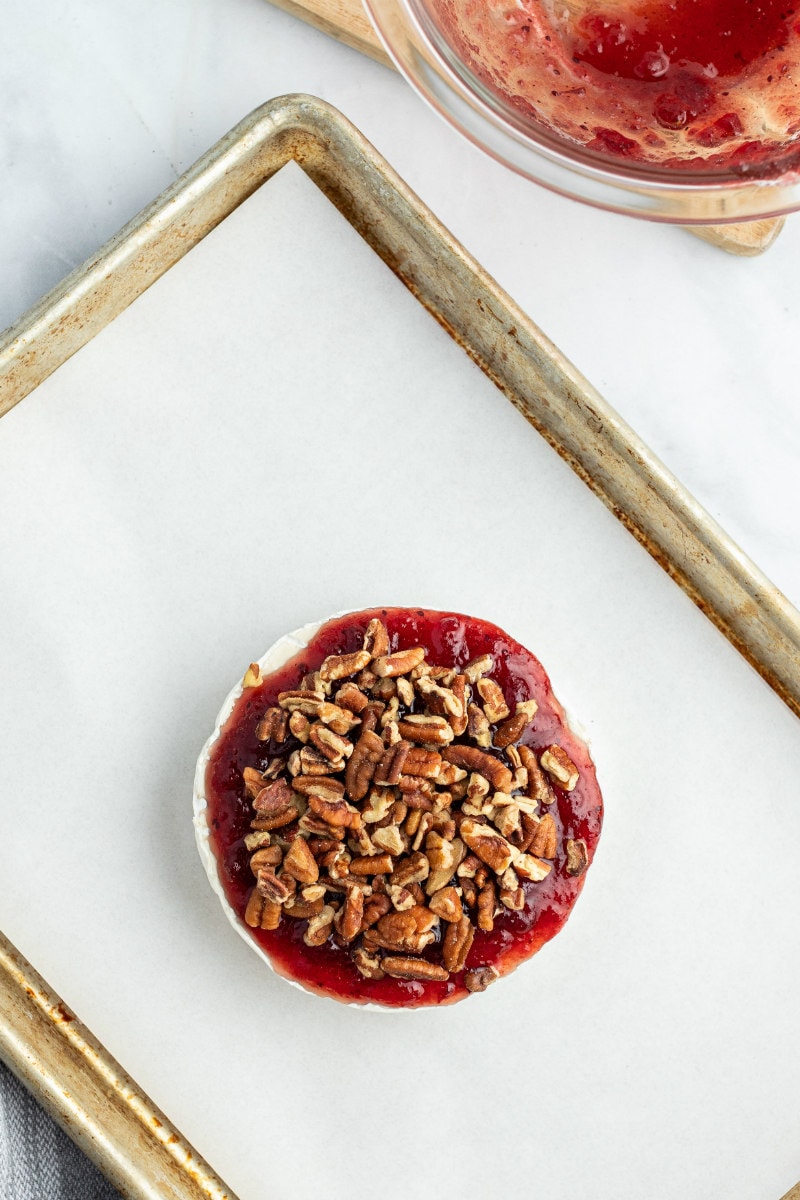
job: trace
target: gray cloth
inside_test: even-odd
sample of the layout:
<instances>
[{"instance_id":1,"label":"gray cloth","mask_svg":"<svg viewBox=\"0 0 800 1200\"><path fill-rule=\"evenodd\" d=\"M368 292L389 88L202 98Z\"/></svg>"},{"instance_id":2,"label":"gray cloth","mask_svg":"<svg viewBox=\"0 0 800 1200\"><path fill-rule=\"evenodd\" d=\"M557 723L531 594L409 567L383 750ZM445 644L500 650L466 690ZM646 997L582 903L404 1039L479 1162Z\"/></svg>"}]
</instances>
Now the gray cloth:
<instances>
[{"instance_id":1,"label":"gray cloth","mask_svg":"<svg viewBox=\"0 0 800 1200\"><path fill-rule=\"evenodd\" d=\"M119 1194L74 1144L47 1115L4 1065L0 1062L0 1200L120 1200Z\"/></svg>"}]
</instances>

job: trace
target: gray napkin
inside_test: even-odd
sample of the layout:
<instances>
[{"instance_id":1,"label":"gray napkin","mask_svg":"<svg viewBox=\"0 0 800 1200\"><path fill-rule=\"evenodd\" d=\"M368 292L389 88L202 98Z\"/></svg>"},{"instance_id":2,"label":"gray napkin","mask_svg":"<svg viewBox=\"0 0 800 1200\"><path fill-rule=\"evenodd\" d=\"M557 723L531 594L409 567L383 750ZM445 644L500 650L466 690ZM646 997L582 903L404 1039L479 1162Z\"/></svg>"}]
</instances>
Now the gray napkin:
<instances>
[{"instance_id":1,"label":"gray napkin","mask_svg":"<svg viewBox=\"0 0 800 1200\"><path fill-rule=\"evenodd\" d=\"M74 1144L46 1114L4 1065L0 1063L0 1200L120 1200L119 1194Z\"/></svg>"}]
</instances>

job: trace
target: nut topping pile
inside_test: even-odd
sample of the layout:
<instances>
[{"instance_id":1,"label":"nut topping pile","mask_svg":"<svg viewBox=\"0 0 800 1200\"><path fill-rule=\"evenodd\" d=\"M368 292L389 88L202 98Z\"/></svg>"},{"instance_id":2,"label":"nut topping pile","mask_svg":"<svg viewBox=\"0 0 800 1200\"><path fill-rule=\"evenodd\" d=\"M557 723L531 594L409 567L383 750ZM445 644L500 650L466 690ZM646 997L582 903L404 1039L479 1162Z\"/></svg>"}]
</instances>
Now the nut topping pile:
<instances>
[{"instance_id":1,"label":"nut topping pile","mask_svg":"<svg viewBox=\"0 0 800 1200\"><path fill-rule=\"evenodd\" d=\"M330 940L347 949L360 975L368 979L443 981L465 970L476 930L491 931L500 914L525 907L524 885L546 879L561 848L569 875L581 875L589 864L586 842L569 839L559 848L558 826L548 807L554 802L553 785L572 792L580 772L561 746L551 745L538 756L519 740L536 715L536 701L520 702L512 712L492 675L493 661L487 654L458 671L428 663L422 646L390 652L389 634L381 619L370 620L361 651L329 657L294 690L281 692L259 721L255 736L274 753L265 772L246 767L242 777L254 813L245 842L256 883L244 915L249 926L274 931L284 919L307 921L302 940L310 947L322 947ZM462 981L469 991L483 991L498 975L493 965L470 965ZM259 668L253 664L245 677L245 688L261 683Z\"/></svg>"}]
</instances>

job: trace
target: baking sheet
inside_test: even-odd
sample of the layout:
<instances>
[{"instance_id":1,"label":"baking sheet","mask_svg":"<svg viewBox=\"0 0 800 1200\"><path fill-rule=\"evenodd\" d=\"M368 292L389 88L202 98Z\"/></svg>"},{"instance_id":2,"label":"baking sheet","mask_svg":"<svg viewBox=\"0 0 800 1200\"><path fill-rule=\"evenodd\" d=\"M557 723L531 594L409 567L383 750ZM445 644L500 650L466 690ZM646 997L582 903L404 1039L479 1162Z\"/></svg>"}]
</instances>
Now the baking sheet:
<instances>
[{"instance_id":1,"label":"baking sheet","mask_svg":"<svg viewBox=\"0 0 800 1200\"><path fill-rule=\"evenodd\" d=\"M475 1186L527 1196L532 1176L554 1197L624 1197L655 1196L777 1196L798 1177L791 997L797 986L797 898L789 850L799 822L789 784L800 764L794 718L395 280L299 172L288 167L5 420L0 445L0 563L4 599L2 719L7 738L0 779L8 836L0 854L0 903L5 930L241 1196L405 1194L410 1146L421 1189L434 1177L444 1198ZM610 813L603 843L578 910L559 940L510 981L450 1012L371 1016L291 993L231 936L194 856L188 806L192 764L223 695L242 667L282 631L332 610L376 602L424 603L476 612L497 621L538 651L592 736ZM351 1137L379 1093L397 1154L354 1153ZM51 844L58 844L58 918L42 867ZM57 764L57 800L44 802L37 763ZM432 513L444 534L426 537Z\"/></svg>"}]
</instances>

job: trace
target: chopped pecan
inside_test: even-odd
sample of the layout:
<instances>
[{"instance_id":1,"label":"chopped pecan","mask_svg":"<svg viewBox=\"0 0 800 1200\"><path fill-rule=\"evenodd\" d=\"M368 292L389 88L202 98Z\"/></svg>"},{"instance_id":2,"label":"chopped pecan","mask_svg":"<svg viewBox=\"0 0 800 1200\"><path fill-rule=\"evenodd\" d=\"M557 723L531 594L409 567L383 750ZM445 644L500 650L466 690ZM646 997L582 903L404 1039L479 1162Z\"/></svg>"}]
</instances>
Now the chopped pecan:
<instances>
[{"instance_id":1,"label":"chopped pecan","mask_svg":"<svg viewBox=\"0 0 800 1200\"><path fill-rule=\"evenodd\" d=\"M448 883L457 867L455 846L451 840L442 837L439 833L432 830L426 836L426 854L430 866L430 870L425 889L426 893L430 896Z\"/></svg>"},{"instance_id":2,"label":"chopped pecan","mask_svg":"<svg viewBox=\"0 0 800 1200\"><path fill-rule=\"evenodd\" d=\"M364 729L347 763L345 781L347 793L353 801L359 801L366 796L377 764L383 756L384 748L382 740L376 733Z\"/></svg>"},{"instance_id":3,"label":"chopped pecan","mask_svg":"<svg viewBox=\"0 0 800 1200\"><path fill-rule=\"evenodd\" d=\"M364 947L358 947L352 951L352 958L355 965L360 974L365 978L377 980L384 978L385 973L381 966L381 961L379 956L375 955L370 955Z\"/></svg>"},{"instance_id":4,"label":"chopped pecan","mask_svg":"<svg viewBox=\"0 0 800 1200\"><path fill-rule=\"evenodd\" d=\"M311 724L308 718L302 713L296 710L289 715L289 730L293 736L305 744L307 743Z\"/></svg>"},{"instance_id":5,"label":"chopped pecan","mask_svg":"<svg viewBox=\"0 0 800 1200\"><path fill-rule=\"evenodd\" d=\"M404 764L412 747L410 742L406 740L399 740L384 751L381 758L375 768L373 782L378 785L386 785L393 786L397 784L403 771Z\"/></svg>"},{"instance_id":6,"label":"chopped pecan","mask_svg":"<svg viewBox=\"0 0 800 1200\"><path fill-rule=\"evenodd\" d=\"M353 752L353 745L350 740L336 733L329 727L321 723L316 723L310 728L309 739L319 751L331 763L339 761L343 758L349 758Z\"/></svg>"},{"instance_id":7,"label":"chopped pecan","mask_svg":"<svg viewBox=\"0 0 800 1200\"><path fill-rule=\"evenodd\" d=\"M520 745L518 751L523 766L526 770L528 775L528 782L526 792L528 796L539 804L549 805L554 801L555 797L551 787L540 767L535 754L528 746Z\"/></svg>"},{"instance_id":8,"label":"chopped pecan","mask_svg":"<svg viewBox=\"0 0 800 1200\"><path fill-rule=\"evenodd\" d=\"M425 854L417 851L402 860L395 868L390 877L390 883L398 886L407 887L412 883L420 883L427 879L430 871L430 864Z\"/></svg>"},{"instance_id":9,"label":"chopped pecan","mask_svg":"<svg viewBox=\"0 0 800 1200\"><path fill-rule=\"evenodd\" d=\"M540 766L566 791L573 791L579 779L579 771L567 754L560 746L552 745L540 755Z\"/></svg>"},{"instance_id":10,"label":"chopped pecan","mask_svg":"<svg viewBox=\"0 0 800 1200\"><path fill-rule=\"evenodd\" d=\"M261 683L261 675L260 668L258 663L251 663L248 668L243 679L242 685L243 689L248 689L257 686Z\"/></svg>"},{"instance_id":11,"label":"chopped pecan","mask_svg":"<svg viewBox=\"0 0 800 1200\"><path fill-rule=\"evenodd\" d=\"M467 957L471 948L475 933L475 928L465 914L459 921L448 924L443 941L442 954L444 965L449 972L457 973L464 969Z\"/></svg>"},{"instance_id":12,"label":"chopped pecan","mask_svg":"<svg viewBox=\"0 0 800 1200\"><path fill-rule=\"evenodd\" d=\"M266 900L279 905L284 903L293 893L293 888L285 877L276 876L271 869L263 869L258 872L257 881L257 889ZM294 879L290 882L294 884Z\"/></svg>"},{"instance_id":13,"label":"chopped pecan","mask_svg":"<svg viewBox=\"0 0 800 1200\"><path fill-rule=\"evenodd\" d=\"M346 826L335 826L330 825L320 817L309 811L300 818L298 825L298 830L314 835L315 843L321 840L325 842L335 839L343 840ZM319 853L326 853L322 849Z\"/></svg>"},{"instance_id":14,"label":"chopped pecan","mask_svg":"<svg viewBox=\"0 0 800 1200\"><path fill-rule=\"evenodd\" d=\"M394 857L401 855L405 849L407 843L397 824L393 824L376 830L373 836L374 844L381 850Z\"/></svg>"},{"instance_id":15,"label":"chopped pecan","mask_svg":"<svg viewBox=\"0 0 800 1200\"><path fill-rule=\"evenodd\" d=\"M417 898L411 890L401 886L388 884L388 895L395 910L402 911L409 909L415 906L418 902Z\"/></svg>"},{"instance_id":16,"label":"chopped pecan","mask_svg":"<svg viewBox=\"0 0 800 1200\"><path fill-rule=\"evenodd\" d=\"M442 686L429 676L423 676L415 682L417 690L424 699L429 712L449 719L463 717L464 710L462 702L453 691Z\"/></svg>"},{"instance_id":17,"label":"chopped pecan","mask_svg":"<svg viewBox=\"0 0 800 1200\"><path fill-rule=\"evenodd\" d=\"M440 773L442 762L442 756L438 751L424 749L415 745L409 752L404 764L404 775L420 777L433 780L437 779ZM448 750L460 749L451 746Z\"/></svg>"},{"instance_id":18,"label":"chopped pecan","mask_svg":"<svg viewBox=\"0 0 800 1200\"><path fill-rule=\"evenodd\" d=\"M557 850L557 829L555 820L551 813L545 813L540 820L533 840L528 848L530 854L539 858L550 859L555 858Z\"/></svg>"},{"instance_id":19,"label":"chopped pecan","mask_svg":"<svg viewBox=\"0 0 800 1200\"><path fill-rule=\"evenodd\" d=\"M333 800L344 795L344 786L342 782L335 778L313 775L306 776L298 775L292 780L292 787L294 791L304 795L315 794L329 800Z\"/></svg>"},{"instance_id":20,"label":"chopped pecan","mask_svg":"<svg viewBox=\"0 0 800 1200\"><path fill-rule=\"evenodd\" d=\"M436 964L420 958L392 956L385 956L382 960L382 967L385 973L395 978L407 980L438 981L447 981L449 971Z\"/></svg>"},{"instance_id":21,"label":"chopped pecan","mask_svg":"<svg viewBox=\"0 0 800 1200\"><path fill-rule=\"evenodd\" d=\"M462 898L469 908L476 908L479 893L472 878L463 878L460 883L462 894Z\"/></svg>"},{"instance_id":22,"label":"chopped pecan","mask_svg":"<svg viewBox=\"0 0 800 1200\"><path fill-rule=\"evenodd\" d=\"M280 923L282 911L280 904L268 900L260 893L258 889L254 889L249 898L245 912L245 921L248 926L268 930L276 929Z\"/></svg>"},{"instance_id":23,"label":"chopped pecan","mask_svg":"<svg viewBox=\"0 0 800 1200\"><path fill-rule=\"evenodd\" d=\"M380 719L386 707L382 701L375 700L371 700L363 711L361 716L362 726L362 732L373 732L377 727Z\"/></svg>"},{"instance_id":24,"label":"chopped pecan","mask_svg":"<svg viewBox=\"0 0 800 1200\"><path fill-rule=\"evenodd\" d=\"M363 912L361 928L362 931L375 925L379 920L383 916L390 911L392 904L390 896L383 894L373 895L366 899Z\"/></svg>"},{"instance_id":25,"label":"chopped pecan","mask_svg":"<svg viewBox=\"0 0 800 1200\"><path fill-rule=\"evenodd\" d=\"M454 886L445 886L437 891L429 898L428 903L431 910L444 921L449 922L459 921L463 914L460 895Z\"/></svg>"},{"instance_id":26,"label":"chopped pecan","mask_svg":"<svg viewBox=\"0 0 800 1200\"><path fill-rule=\"evenodd\" d=\"M494 817L494 824L502 835L507 839L510 839L521 830L521 815L519 807L512 803L497 808Z\"/></svg>"},{"instance_id":27,"label":"chopped pecan","mask_svg":"<svg viewBox=\"0 0 800 1200\"><path fill-rule=\"evenodd\" d=\"M280 707L290 712L298 711L307 716L315 716L318 709L325 700L325 693L321 690L305 690L299 689L281 692L278 696L278 703Z\"/></svg>"},{"instance_id":28,"label":"chopped pecan","mask_svg":"<svg viewBox=\"0 0 800 1200\"><path fill-rule=\"evenodd\" d=\"M444 717L425 714L410 714L398 721L398 727L401 737L411 742L434 746L446 746L451 742L454 736L453 730L450 724Z\"/></svg>"},{"instance_id":29,"label":"chopped pecan","mask_svg":"<svg viewBox=\"0 0 800 1200\"><path fill-rule=\"evenodd\" d=\"M585 871L588 865L588 849L585 840L581 839L567 839L565 845L567 857L566 868L567 874L574 876L579 876Z\"/></svg>"},{"instance_id":30,"label":"chopped pecan","mask_svg":"<svg viewBox=\"0 0 800 1200\"><path fill-rule=\"evenodd\" d=\"M379 658L387 655L390 648L389 636L385 625L379 618L373 618L369 623L364 635L363 648L371 658Z\"/></svg>"},{"instance_id":31,"label":"chopped pecan","mask_svg":"<svg viewBox=\"0 0 800 1200\"><path fill-rule=\"evenodd\" d=\"M353 681L347 681L336 693L334 699L337 705L348 710L358 716L366 707L369 702L368 698Z\"/></svg>"},{"instance_id":32,"label":"chopped pecan","mask_svg":"<svg viewBox=\"0 0 800 1200\"><path fill-rule=\"evenodd\" d=\"M499 749L504 749L517 741L529 723L526 715L517 711L499 724L495 732L493 739L494 746Z\"/></svg>"},{"instance_id":33,"label":"chopped pecan","mask_svg":"<svg viewBox=\"0 0 800 1200\"><path fill-rule=\"evenodd\" d=\"M298 834L293 841L283 860L284 871L301 883L306 884L315 883L319 876L319 867L304 837Z\"/></svg>"},{"instance_id":34,"label":"chopped pecan","mask_svg":"<svg viewBox=\"0 0 800 1200\"><path fill-rule=\"evenodd\" d=\"M477 681L476 687L483 701L483 708L487 718L492 724L496 724L510 715L510 710L502 690L498 684L490 678L483 677Z\"/></svg>"},{"instance_id":35,"label":"chopped pecan","mask_svg":"<svg viewBox=\"0 0 800 1200\"><path fill-rule=\"evenodd\" d=\"M387 853L354 857L350 864L350 872L354 875L366 876L388 874L393 870L393 864L391 856Z\"/></svg>"},{"instance_id":36,"label":"chopped pecan","mask_svg":"<svg viewBox=\"0 0 800 1200\"><path fill-rule=\"evenodd\" d=\"M309 901L302 898L294 898L286 903L283 910L286 916L296 919L306 919L314 917L322 912L324 904L323 898L320 897L312 901Z\"/></svg>"},{"instance_id":37,"label":"chopped pecan","mask_svg":"<svg viewBox=\"0 0 800 1200\"><path fill-rule=\"evenodd\" d=\"M283 857L283 852L279 846L267 846L259 849L251 856L250 863L250 867L254 875L257 875L260 870L267 868L273 868L280 865Z\"/></svg>"},{"instance_id":38,"label":"chopped pecan","mask_svg":"<svg viewBox=\"0 0 800 1200\"><path fill-rule=\"evenodd\" d=\"M449 719L455 736L462 736L467 731L467 717L468 699L467 686L468 682L465 674L456 674L450 686L453 694L460 705L461 709L460 715L452 715Z\"/></svg>"},{"instance_id":39,"label":"chopped pecan","mask_svg":"<svg viewBox=\"0 0 800 1200\"><path fill-rule=\"evenodd\" d=\"M331 800L327 799L322 796L311 793L308 797L309 807L313 813L330 826L354 828L360 825L361 818L357 810L353 808L341 797Z\"/></svg>"},{"instance_id":40,"label":"chopped pecan","mask_svg":"<svg viewBox=\"0 0 800 1200\"><path fill-rule=\"evenodd\" d=\"M497 874L501 874L514 860L516 852L513 846L499 833L489 825L480 823L470 817L461 822L460 835L466 844L481 860Z\"/></svg>"},{"instance_id":41,"label":"chopped pecan","mask_svg":"<svg viewBox=\"0 0 800 1200\"><path fill-rule=\"evenodd\" d=\"M286 738L288 730L288 713L280 707L270 707L265 712L256 726L255 735L259 741L266 741L273 740L278 743L283 742Z\"/></svg>"},{"instance_id":42,"label":"chopped pecan","mask_svg":"<svg viewBox=\"0 0 800 1200\"><path fill-rule=\"evenodd\" d=\"M466 972L464 978L465 988L472 993L485 991L499 976L498 971L492 966L482 966Z\"/></svg>"},{"instance_id":43,"label":"chopped pecan","mask_svg":"<svg viewBox=\"0 0 800 1200\"><path fill-rule=\"evenodd\" d=\"M505 792L510 792L513 781L512 772L498 759L476 747L457 745L452 745L445 748L442 752L442 757L447 761L463 768L468 771L480 773L488 780L493 790Z\"/></svg>"},{"instance_id":44,"label":"chopped pecan","mask_svg":"<svg viewBox=\"0 0 800 1200\"><path fill-rule=\"evenodd\" d=\"M490 723L484 711L477 704L469 703L467 710L467 731L470 738L475 742L478 747L485 749L491 745L491 734Z\"/></svg>"},{"instance_id":45,"label":"chopped pecan","mask_svg":"<svg viewBox=\"0 0 800 1200\"><path fill-rule=\"evenodd\" d=\"M546 863L544 858L534 858L533 854L518 854L512 863L518 875L522 875L523 880L532 880L536 883L541 883L552 871L552 863Z\"/></svg>"},{"instance_id":46,"label":"chopped pecan","mask_svg":"<svg viewBox=\"0 0 800 1200\"><path fill-rule=\"evenodd\" d=\"M345 767L345 759L329 759L319 751L317 747L310 745L305 745L300 750L293 753L290 757L288 766L291 774L295 776L304 774L311 775L323 775L334 774Z\"/></svg>"},{"instance_id":47,"label":"chopped pecan","mask_svg":"<svg viewBox=\"0 0 800 1200\"><path fill-rule=\"evenodd\" d=\"M521 911L524 907L525 900L523 888L519 886L515 889L500 889L500 901L503 906L511 911Z\"/></svg>"},{"instance_id":48,"label":"chopped pecan","mask_svg":"<svg viewBox=\"0 0 800 1200\"><path fill-rule=\"evenodd\" d=\"M328 683L355 675L369 664L371 655L365 649L351 653L340 655L330 655L324 660L319 669L320 675L323 681Z\"/></svg>"},{"instance_id":49,"label":"chopped pecan","mask_svg":"<svg viewBox=\"0 0 800 1200\"><path fill-rule=\"evenodd\" d=\"M350 942L356 937L361 928L364 906L364 897L363 892L356 888L349 888L346 894L344 906L336 916L335 923L337 931L344 942Z\"/></svg>"},{"instance_id":50,"label":"chopped pecan","mask_svg":"<svg viewBox=\"0 0 800 1200\"><path fill-rule=\"evenodd\" d=\"M253 801L253 808L260 816L271 817L283 812L292 806L294 797L292 789L285 779L277 779L261 789Z\"/></svg>"},{"instance_id":51,"label":"chopped pecan","mask_svg":"<svg viewBox=\"0 0 800 1200\"><path fill-rule=\"evenodd\" d=\"M375 658L372 663L372 669L378 677L393 677L407 674L425 658L425 650L420 646L399 651L394 654L386 655Z\"/></svg>"},{"instance_id":52,"label":"chopped pecan","mask_svg":"<svg viewBox=\"0 0 800 1200\"><path fill-rule=\"evenodd\" d=\"M488 880L480 890L477 899L477 924L479 929L486 931L492 931L494 926L494 914L496 903L496 890L493 882Z\"/></svg>"},{"instance_id":53,"label":"chopped pecan","mask_svg":"<svg viewBox=\"0 0 800 1200\"><path fill-rule=\"evenodd\" d=\"M303 940L306 945L311 947L323 945L328 939L332 930L335 911L331 905L325 905L318 913L310 918L308 926L303 936Z\"/></svg>"},{"instance_id":54,"label":"chopped pecan","mask_svg":"<svg viewBox=\"0 0 800 1200\"><path fill-rule=\"evenodd\" d=\"M245 767L242 772L242 776L245 788L245 793L251 800L263 789L265 782L264 777L260 771L251 767Z\"/></svg>"},{"instance_id":55,"label":"chopped pecan","mask_svg":"<svg viewBox=\"0 0 800 1200\"><path fill-rule=\"evenodd\" d=\"M268 831L258 831L246 835L244 839L244 844L246 849L251 852L270 846L271 836Z\"/></svg>"},{"instance_id":56,"label":"chopped pecan","mask_svg":"<svg viewBox=\"0 0 800 1200\"><path fill-rule=\"evenodd\" d=\"M327 701L320 705L316 715L318 720L331 729L335 734L346 735L358 724L360 719L347 708Z\"/></svg>"},{"instance_id":57,"label":"chopped pecan","mask_svg":"<svg viewBox=\"0 0 800 1200\"><path fill-rule=\"evenodd\" d=\"M387 943L388 948L403 949L412 952L418 952L436 938L432 930L440 919L425 906L416 905L406 910L389 912L377 921L377 935Z\"/></svg>"},{"instance_id":58,"label":"chopped pecan","mask_svg":"<svg viewBox=\"0 0 800 1200\"><path fill-rule=\"evenodd\" d=\"M482 676L491 672L493 665L493 661L490 655L486 654L469 662L463 670L463 673L466 679L470 684L475 685Z\"/></svg>"},{"instance_id":59,"label":"chopped pecan","mask_svg":"<svg viewBox=\"0 0 800 1200\"><path fill-rule=\"evenodd\" d=\"M396 694L400 703L409 708L414 702L414 687L410 680L405 677L401 676L396 678Z\"/></svg>"},{"instance_id":60,"label":"chopped pecan","mask_svg":"<svg viewBox=\"0 0 800 1200\"><path fill-rule=\"evenodd\" d=\"M297 819L298 813L296 808L293 806L270 817L259 817L251 822L251 827L255 830L267 831L279 829L290 825Z\"/></svg>"}]
</instances>

